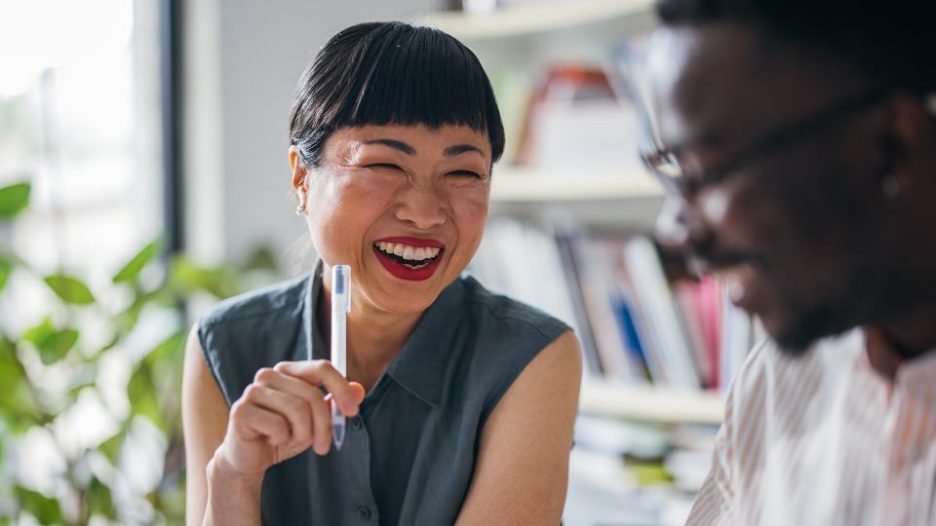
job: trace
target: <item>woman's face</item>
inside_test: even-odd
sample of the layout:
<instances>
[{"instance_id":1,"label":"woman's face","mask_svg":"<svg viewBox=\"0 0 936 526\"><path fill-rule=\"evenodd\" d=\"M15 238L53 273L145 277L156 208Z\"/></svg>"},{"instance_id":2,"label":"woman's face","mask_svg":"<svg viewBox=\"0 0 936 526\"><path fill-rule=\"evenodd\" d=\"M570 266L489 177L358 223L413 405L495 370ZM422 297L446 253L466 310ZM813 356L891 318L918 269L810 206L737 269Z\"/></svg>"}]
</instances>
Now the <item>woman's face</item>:
<instances>
[{"instance_id":1,"label":"woman's face","mask_svg":"<svg viewBox=\"0 0 936 526\"><path fill-rule=\"evenodd\" d=\"M315 248L323 260L327 277L333 265L348 264L352 267L353 298L379 310L396 313L417 313L426 309L446 286L459 276L476 252L487 218L491 173L491 149L487 135L463 126L443 126L435 130L424 126L370 125L337 130L327 139L319 168L304 168L294 147L289 150L294 183Z\"/></svg>"}]
</instances>

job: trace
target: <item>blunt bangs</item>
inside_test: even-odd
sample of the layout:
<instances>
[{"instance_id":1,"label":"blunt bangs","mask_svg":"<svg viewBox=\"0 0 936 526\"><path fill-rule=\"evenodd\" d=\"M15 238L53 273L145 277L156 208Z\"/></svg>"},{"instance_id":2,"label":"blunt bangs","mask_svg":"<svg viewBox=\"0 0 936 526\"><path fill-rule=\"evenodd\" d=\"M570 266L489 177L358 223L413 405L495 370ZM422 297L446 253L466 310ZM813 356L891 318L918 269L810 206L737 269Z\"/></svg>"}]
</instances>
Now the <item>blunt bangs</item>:
<instances>
[{"instance_id":1,"label":"blunt bangs","mask_svg":"<svg viewBox=\"0 0 936 526\"><path fill-rule=\"evenodd\" d=\"M492 161L499 160L504 148L504 130L491 85L476 56L456 39L439 30L395 22L358 24L337 34L323 47L302 78L291 121L291 141L302 151L303 161L314 166L319 162L324 144L330 134L339 128L369 125L424 125L434 129L448 124L466 126L488 136L492 150Z\"/></svg>"}]
</instances>

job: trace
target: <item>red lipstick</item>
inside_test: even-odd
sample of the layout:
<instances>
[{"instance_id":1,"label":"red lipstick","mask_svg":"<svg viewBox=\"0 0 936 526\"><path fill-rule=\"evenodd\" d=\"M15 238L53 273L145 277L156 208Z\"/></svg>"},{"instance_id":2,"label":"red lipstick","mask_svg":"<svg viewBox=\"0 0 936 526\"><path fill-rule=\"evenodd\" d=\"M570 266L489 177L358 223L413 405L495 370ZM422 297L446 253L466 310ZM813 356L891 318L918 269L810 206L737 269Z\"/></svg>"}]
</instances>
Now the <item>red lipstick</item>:
<instances>
[{"instance_id":1,"label":"red lipstick","mask_svg":"<svg viewBox=\"0 0 936 526\"><path fill-rule=\"evenodd\" d=\"M434 275L440 264L443 255L445 246L442 242L433 239L406 237L389 237L376 240L373 245L373 250L378 260L389 273L397 278L409 281L423 281ZM378 243L390 243L401 244L416 248L436 248L441 251L425 265L415 268L405 263L402 257L386 253L378 248Z\"/></svg>"},{"instance_id":2,"label":"red lipstick","mask_svg":"<svg viewBox=\"0 0 936 526\"><path fill-rule=\"evenodd\" d=\"M443 249L445 245L441 242L434 239L425 238L403 237L389 237L376 240L375 243L385 242L386 243L396 243L403 244L419 248L424 248L426 247Z\"/></svg>"}]
</instances>

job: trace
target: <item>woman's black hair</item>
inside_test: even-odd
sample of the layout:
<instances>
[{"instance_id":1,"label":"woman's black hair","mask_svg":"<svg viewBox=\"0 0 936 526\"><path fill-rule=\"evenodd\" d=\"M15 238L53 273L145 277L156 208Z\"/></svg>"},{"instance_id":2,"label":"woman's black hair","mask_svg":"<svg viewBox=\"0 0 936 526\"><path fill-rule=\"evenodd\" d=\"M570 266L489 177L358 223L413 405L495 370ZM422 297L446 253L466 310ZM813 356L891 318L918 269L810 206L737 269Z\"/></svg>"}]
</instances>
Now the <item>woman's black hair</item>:
<instances>
[{"instance_id":1,"label":"woman's black hair","mask_svg":"<svg viewBox=\"0 0 936 526\"><path fill-rule=\"evenodd\" d=\"M448 125L464 125L489 136L493 162L503 154L505 140L502 121L489 80L475 54L453 37L436 29L397 22L374 22L356 25L339 32L326 43L306 69L301 78L290 118L290 142L299 149L305 166L318 166L328 137L339 128L374 124L425 125L432 128Z\"/></svg>"},{"instance_id":2,"label":"woman's black hair","mask_svg":"<svg viewBox=\"0 0 936 526\"><path fill-rule=\"evenodd\" d=\"M932 57L936 39L935 23L936 3L932 0L891 0L883 3L865 4L851 0L658 0L657 13L663 24L671 26L688 25L696 26L718 21L739 21L752 24L773 36L835 56L872 81L883 86L920 91L936 90L936 62Z\"/></svg>"}]
</instances>

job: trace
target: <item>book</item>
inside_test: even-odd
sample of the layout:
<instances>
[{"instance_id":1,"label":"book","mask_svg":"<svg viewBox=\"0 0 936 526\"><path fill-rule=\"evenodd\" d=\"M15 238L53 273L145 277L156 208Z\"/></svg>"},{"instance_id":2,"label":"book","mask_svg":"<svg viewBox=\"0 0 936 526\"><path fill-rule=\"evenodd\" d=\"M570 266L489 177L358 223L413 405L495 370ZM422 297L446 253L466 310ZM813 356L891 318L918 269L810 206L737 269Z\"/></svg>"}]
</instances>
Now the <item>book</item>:
<instances>
[{"instance_id":1,"label":"book","mask_svg":"<svg viewBox=\"0 0 936 526\"><path fill-rule=\"evenodd\" d=\"M719 381L719 362L721 330L721 294L719 284L710 277L703 277L697 282L683 281L675 285L674 291L691 345L702 385L706 388L716 388Z\"/></svg>"},{"instance_id":2,"label":"book","mask_svg":"<svg viewBox=\"0 0 936 526\"><path fill-rule=\"evenodd\" d=\"M624 247L624 257L631 276L631 282L639 304L647 329L648 353L655 353L657 362L666 382L674 388L688 390L700 390L701 383L692 359L692 353L671 292L663 272L661 263L655 246L650 240L642 236L636 236Z\"/></svg>"},{"instance_id":3,"label":"book","mask_svg":"<svg viewBox=\"0 0 936 526\"><path fill-rule=\"evenodd\" d=\"M580 235L571 238L570 243L573 249L573 256L580 271L579 280L588 319L605 377L627 383L645 383L645 379L642 359L635 359L638 354L628 348L633 343L626 327L626 319L620 319L620 309L630 310L620 293L614 269L615 261L620 258L621 240L593 239Z\"/></svg>"},{"instance_id":4,"label":"book","mask_svg":"<svg viewBox=\"0 0 936 526\"><path fill-rule=\"evenodd\" d=\"M589 374L602 375L603 371L588 321L574 263L569 261L567 250L558 243L555 237L544 228L526 224L513 219L496 218L488 225L484 238L469 268L472 273L490 290L508 295L513 298L538 308L558 318L572 327L581 343L586 370Z\"/></svg>"},{"instance_id":5,"label":"book","mask_svg":"<svg viewBox=\"0 0 936 526\"><path fill-rule=\"evenodd\" d=\"M655 244L646 236L620 232L612 235L591 233L560 214L541 221L496 218L492 220L470 269L487 287L539 308L569 324L580 339L587 374L627 384L651 383L683 390L724 389L747 355L752 343L753 334L750 318L728 302L720 285L710 277L691 283L669 281L680 277L671 257L662 258Z\"/></svg>"},{"instance_id":6,"label":"book","mask_svg":"<svg viewBox=\"0 0 936 526\"><path fill-rule=\"evenodd\" d=\"M514 163L520 166L541 167L545 171L560 174L587 171L593 172L614 171L621 174L642 172L642 165L638 156L621 144L636 144L635 130L639 127L636 110L616 98L607 74L602 68L580 63L554 64L544 71L528 102L520 133Z\"/></svg>"}]
</instances>

